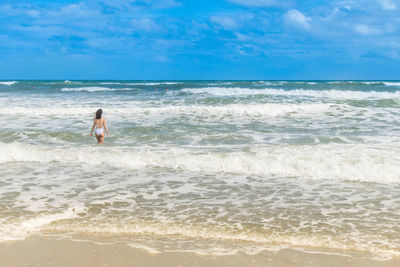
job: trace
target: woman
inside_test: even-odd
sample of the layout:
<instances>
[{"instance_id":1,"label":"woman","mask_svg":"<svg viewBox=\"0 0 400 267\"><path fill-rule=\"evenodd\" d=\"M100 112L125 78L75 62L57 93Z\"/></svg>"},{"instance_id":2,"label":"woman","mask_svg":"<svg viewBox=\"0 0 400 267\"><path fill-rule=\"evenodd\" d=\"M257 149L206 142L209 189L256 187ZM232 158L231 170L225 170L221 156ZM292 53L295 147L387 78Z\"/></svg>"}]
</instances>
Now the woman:
<instances>
[{"instance_id":1,"label":"woman","mask_svg":"<svg viewBox=\"0 0 400 267\"><path fill-rule=\"evenodd\" d=\"M102 118L102 109L98 109L96 113L96 117L94 118L93 123L92 129L90 135L91 137L94 129L95 133L95 135L99 144L102 144L104 139L104 131L106 131L107 135L110 136L108 131L105 118Z\"/></svg>"}]
</instances>

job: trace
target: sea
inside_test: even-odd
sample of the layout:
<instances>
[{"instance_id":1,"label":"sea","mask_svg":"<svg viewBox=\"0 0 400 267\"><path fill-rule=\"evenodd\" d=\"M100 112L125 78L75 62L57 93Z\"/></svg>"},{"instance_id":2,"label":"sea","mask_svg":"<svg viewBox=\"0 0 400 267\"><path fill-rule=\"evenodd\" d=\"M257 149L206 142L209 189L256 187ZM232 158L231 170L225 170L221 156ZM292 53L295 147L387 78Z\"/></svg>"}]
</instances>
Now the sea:
<instances>
[{"instance_id":1,"label":"sea","mask_svg":"<svg viewBox=\"0 0 400 267\"><path fill-rule=\"evenodd\" d=\"M107 237L108 242L124 242L128 245L154 252L184 251L208 255L253 254L266 250L276 251L287 248L311 251L357 252L372 258L385 259L400 257L400 81L188 81L136 81L2 80L0 86L0 241L21 240L33 235L46 235L63 238L81 238L92 240ZM100 146L90 133L95 113L101 107L111 135Z\"/></svg>"}]
</instances>

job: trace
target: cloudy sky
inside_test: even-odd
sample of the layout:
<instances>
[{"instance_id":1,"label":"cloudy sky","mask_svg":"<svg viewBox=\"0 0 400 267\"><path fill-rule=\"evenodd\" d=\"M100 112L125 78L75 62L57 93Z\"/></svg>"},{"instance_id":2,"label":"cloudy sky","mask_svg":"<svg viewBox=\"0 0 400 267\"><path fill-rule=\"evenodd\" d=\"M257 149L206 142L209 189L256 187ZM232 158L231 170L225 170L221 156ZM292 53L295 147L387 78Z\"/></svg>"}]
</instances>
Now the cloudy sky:
<instances>
[{"instance_id":1,"label":"cloudy sky","mask_svg":"<svg viewBox=\"0 0 400 267\"><path fill-rule=\"evenodd\" d=\"M319 0L151 0L93 0L89 1L39 0L0 0L0 79L244 79L400 79L400 0L359 0L355 1Z\"/></svg>"}]
</instances>

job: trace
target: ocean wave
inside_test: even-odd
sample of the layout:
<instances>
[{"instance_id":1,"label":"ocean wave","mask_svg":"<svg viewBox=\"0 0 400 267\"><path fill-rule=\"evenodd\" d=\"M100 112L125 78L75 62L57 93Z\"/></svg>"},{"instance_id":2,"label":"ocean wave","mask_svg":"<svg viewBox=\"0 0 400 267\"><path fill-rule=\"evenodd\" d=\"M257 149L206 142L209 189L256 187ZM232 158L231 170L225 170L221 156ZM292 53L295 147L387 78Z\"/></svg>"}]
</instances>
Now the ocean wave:
<instances>
[{"instance_id":1,"label":"ocean wave","mask_svg":"<svg viewBox=\"0 0 400 267\"><path fill-rule=\"evenodd\" d=\"M328 81L330 82L326 82L326 84L334 84L351 85L358 85L362 84L369 85L376 85L383 84L383 81Z\"/></svg>"},{"instance_id":2,"label":"ocean wave","mask_svg":"<svg viewBox=\"0 0 400 267\"><path fill-rule=\"evenodd\" d=\"M283 81L257 81L252 83L255 85L272 85L270 86L279 85L284 85L288 83L289 82Z\"/></svg>"},{"instance_id":3,"label":"ocean wave","mask_svg":"<svg viewBox=\"0 0 400 267\"><path fill-rule=\"evenodd\" d=\"M234 83L232 82L216 82L214 83L210 83L207 85L212 86L220 86L227 85L231 85Z\"/></svg>"},{"instance_id":4,"label":"ocean wave","mask_svg":"<svg viewBox=\"0 0 400 267\"><path fill-rule=\"evenodd\" d=\"M123 83L118 82L102 82L99 84L106 85L119 85Z\"/></svg>"},{"instance_id":5,"label":"ocean wave","mask_svg":"<svg viewBox=\"0 0 400 267\"><path fill-rule=\"evenodd\" d=\"M211 87L207 87L205 88L185 88L180 90L181 92L195 94L207 94L215 96L232 96L255 95L287 96L302 96L320 98L347 99L366 99L370 98L375 99L381 99L400 98L400 91L392 92L363 91L339 90L308 90L302 89L290 90L276 89L270 88L262 89L240 88L235 87L231 88Z\"/></svg>"},{"instance_id":6,"label":"ocean wave","mask_svg":"<svg viewBox=\"0 0 400 267\"><path fill-rule=\"evenodd\" d=\"M65 80L62 82L60 83L69 84L82 84L82 82L80 81L75 81Z\"/></svg>"},{"instance_id":7,"label":"ocean wave","mask_svg":"<svg viewBox=\"0 0 400 267\"><path fill-rule=\"evenodd\" d=\"M15 84L19 82L16 81L0 81L0 85L5 85L10 86Z\"/></svg>"},{"instance_id":8,"label":"ocean wave","mask_svg":"<svg viewBox=\"0 0 400 267\"><path fill-rule=\"evenodd\" d=\"M62 88L61 91L64 91L69 92L67 91L75 92L79 92L83 91L90 92L111 91L127 91L134 90L131 88L113 88L103 87L99 87L93 86L95 87L84 87L66 88Z\"/></svg>"},{"instance_id":9,"label":"ocean wave","mask_svg":"<svg viewBox=\"0 0 400 267\"><path fill-rule=\"evenodd\" d=\"M385 84L387 86L393 86L400 87L400 82L383 82L383 84Z\"/></svg>"},{"instance_id":10,"label":"ocean wave","mask_svg":"<svg viewBox=\"0 0 400 267\"><path fill-rule=\"evenodd\" d=\"M214 117L218 118L225 117L245 116L254 117L260 116L265 117L292 116L305 116L310 115L315 116L318 114L323 114L329 111L333 111L337 110L338 105L324 104L279 104L270 103L266 104L255 104L251 105L239 104L233 104L221 106L202 105L184 106L169 105L156 107L145 107L107 108L107 114L126 116L128 114L135 114L136 117L145 117L149 118L155 115L163 115L168 117L181 116L192 116L208 118ZM0 115L7 115L40 116L58 116L69 115L84 116L92 113L97 107L39 107L35 108L29 107L10 107L8 108L0 108Z\"/></svg>"},{"instance_id":11,"label":"ocean wave","mask_svg":"<svg viewBox=\"0 0 400 267\"><path fill-rule=\"evenodd\" d=\"M385 84L381 81L369 81L367 82L360 82L361 84L372 85L378 85Z\"/></svg>"},{"instance_id":12,"label":"ocean wave","mask_svg":"<svg viewBox=\"0 0 400 267\"><path fill-rule=\"evenodd\" d=\"M322 179L387 183L400 183L400 167L399 163L400 146L379 146L331 144L308 146L294 146L284 145L255 148L248 152L204 152L176 147L165 147L161 150L143 150L138 148L127 151L115 148L104 148L107 152L100 159L97 155L102 152L103 148L61 148L29 145L21 143L1 144L0 153L0 163L17 162L40 162L45 163L56 162L67 163L99 164L116 167L138 169L143 168L156 167L194 171L205 173L232 173L252 175L260 175L268 177L296 177L312 179Z\"/></svg>"},{"instance_id":13,"label":"ocean wave","mask_svg":"<svg viewBox=\"0 0 400 267\"><path fill-rule=\"evenodd\" d=\"M106 85L141 85L145 86L162 85L170 85L183 84L183 82L137 82L133 83L127 82L102 82L99 84Z\"/></svg>"},{"instance_id":14,"label":"ocean wave","mask_svg":"<svg viewBox=\"0 0 400 267\"><path fill-rule=\"evenodd\" d=\"M377 81L329 81L331 82L326 82L327 84L350 85L378 85L395 86L400 86L400 82L395 82Z\"/></svg>"},{"instance_id":15,"label":"ocean wave","mask_svg":"<svg viewBox=\"0 0 400 267\"><path fill-rule=\"evenodd\" d=\"M172 85L183 84L183 82L138 82L136 83L126 83L126 85L141 85L146 86L163 85Z\"/></svg>"},{"instance_id":16,"label":"ocean wave","mask_svg":"<svg viewBox=\"0 0 400 267\"><path fill-rule=\"evenodd\" d=\"M300 84L305 84L314 85L318 83L316 82L312 82L302 81L298 81L293 83Z\"/></svg>"}]
</instances>

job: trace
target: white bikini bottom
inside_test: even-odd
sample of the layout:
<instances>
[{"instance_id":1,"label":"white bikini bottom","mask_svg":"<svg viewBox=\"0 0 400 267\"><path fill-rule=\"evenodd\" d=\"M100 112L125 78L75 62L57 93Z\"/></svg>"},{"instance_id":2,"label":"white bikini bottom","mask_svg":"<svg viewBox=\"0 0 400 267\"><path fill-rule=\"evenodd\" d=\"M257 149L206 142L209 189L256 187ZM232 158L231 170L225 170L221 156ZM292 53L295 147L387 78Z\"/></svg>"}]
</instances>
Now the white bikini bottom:
<instances>
[{"instance_id":1,"label":"white bikini bottom","mask_svg":"<svg viewBox=\"0 0 400 267\"><path fill-rule=\"evenodd\" d=\"M97 128L97 126L94 130L96 135L98 136L103 134L104 132L104 128Z\"/></svg>"}]
</instances>

